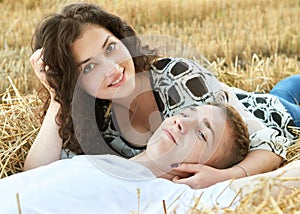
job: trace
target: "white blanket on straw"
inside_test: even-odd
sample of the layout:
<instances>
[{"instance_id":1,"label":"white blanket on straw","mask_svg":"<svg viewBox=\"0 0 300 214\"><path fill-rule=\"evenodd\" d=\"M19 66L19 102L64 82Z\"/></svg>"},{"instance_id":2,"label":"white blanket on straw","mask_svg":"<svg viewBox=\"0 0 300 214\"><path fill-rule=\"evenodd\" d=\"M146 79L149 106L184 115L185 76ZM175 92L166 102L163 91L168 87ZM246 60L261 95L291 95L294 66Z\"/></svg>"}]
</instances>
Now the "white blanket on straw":
<instances>
[{"instance_id":1,"label":"white blanket on straw","mask_svg":"<svg viewBox=\"0 0 300 214\"><path fill-rule=\"evenodd\" d=\"M20 173L11 176L0 180L0 205L1 213L18 213L18 204L22 213L134 213L163 213L163 199L169 213L176 209L176 213L184 213L195 203L195 199L203 193L201 197L200 203L206 207L211 207L217 203L222 207L228 206L236 194L228 187L229 181L220 183L209 188L198 190L194 190L185 185L177 184L167 180L155 178L150 170L139 164L133 162L126 159L111 155L99 155L95 156L77 156L71 159L60 160L46 166ZM17 200L16 194L18 194L20 200Z\"/></svg>"}]
</instances>

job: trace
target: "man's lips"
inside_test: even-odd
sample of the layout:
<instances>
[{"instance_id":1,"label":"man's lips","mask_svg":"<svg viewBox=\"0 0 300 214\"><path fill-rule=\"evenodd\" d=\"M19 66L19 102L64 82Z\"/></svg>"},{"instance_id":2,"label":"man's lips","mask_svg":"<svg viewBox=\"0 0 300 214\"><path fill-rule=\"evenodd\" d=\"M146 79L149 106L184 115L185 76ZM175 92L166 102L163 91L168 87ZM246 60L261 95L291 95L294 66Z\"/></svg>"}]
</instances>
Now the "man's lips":
<instances>
[{"instance_id":1,"label":"man's lips","mask_svg":"<svg viewBox=\"0 0 300 214\"><path fill-rule=\"evenodd\" d=\"M163 133L167 135L169 139L177 145L178 145L174 137L170 131L166 129L163 129Z\"/></svg>"}]
</instances>

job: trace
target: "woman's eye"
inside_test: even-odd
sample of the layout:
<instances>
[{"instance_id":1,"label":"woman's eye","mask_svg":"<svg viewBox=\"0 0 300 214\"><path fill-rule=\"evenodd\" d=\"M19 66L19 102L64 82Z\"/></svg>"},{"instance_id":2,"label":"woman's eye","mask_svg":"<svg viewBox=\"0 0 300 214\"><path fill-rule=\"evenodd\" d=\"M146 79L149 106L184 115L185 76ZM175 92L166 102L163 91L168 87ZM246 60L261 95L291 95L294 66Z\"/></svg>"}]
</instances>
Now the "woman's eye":
<instances>
[{"instance_id":1,"label":"woman's eye","mask_svg":"<svg viewBox=\"0 0 300 214\"><path fill-rule=\"evenodd\" d=\"M112 51L116 48L116 44L118 43L114 42L111 42L113 43L110 43L107 47L105 51L106 53L110 53Z\"/></svg>"},{"instance_id":2,"label":"woman's eye","mask_svg":"<svg viewBox=\"0 0 300 214\"><path fill-rule=\"evenodd\" d=\"M199 130L198 133L199 137L203 139L205 141L206 141L206 137L204 133L203 135L203 132Z\"/></svg>"},{"instance_id":3,"label":"woman's eye","mask_svg":"<svg viewBox=\"0 0 300 214\"><path fill-rule=\"evenodd\" d=\"M83 73L88 73L94 69L95 65L96 64L86 64L88 65L84 66Z\"/></svg>"}]
</instances>

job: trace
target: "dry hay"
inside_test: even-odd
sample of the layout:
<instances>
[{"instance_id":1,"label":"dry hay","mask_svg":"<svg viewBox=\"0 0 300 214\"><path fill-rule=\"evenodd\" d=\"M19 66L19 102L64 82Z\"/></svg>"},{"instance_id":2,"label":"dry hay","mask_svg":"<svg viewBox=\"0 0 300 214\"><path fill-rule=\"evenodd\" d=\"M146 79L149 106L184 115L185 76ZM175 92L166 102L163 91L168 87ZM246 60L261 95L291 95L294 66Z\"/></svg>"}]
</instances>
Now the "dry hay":
<instances>
[{"instance_id":1,"label":"dry hay","mask_svg":"<svg viewBox=\"0 0 300 214\"><path fill-rule=\"evenodd\" d=\"M289 147L288 146L287 153L287 162L291 162L295 160L299 160L300 158L300 140L297 140L294 144ZM296 128L298 129L295 129L296 132L300 134L300 128Z\"/></svg>"},{"instance_id":2,"label":"dry hay","mask_svg":"<svg viewBox=\"0 0 300 214\"><path fill-rule=\"evenodd\" d=\"M251 194L244 195L241 200L240 203L234 210L230 209L224 209L224 213L274 213L289 213L287 214L299 213L300 209L300 189L293 189L287 186L284 182L289 181L296 181L300 182L300 177L296 178L282 178L280 175L274 178L261 178L250 193ZM300 159L300 138L292 146L288 148L287 159L287 163ZM275 199L270 192L276 188L279 193ZM291 190L287 195L283 192L287 190Z\"/></svg>"},{"instance_id":3,"label":"dry hay","mask_svg":"<svg viewBox=\"0 0 300 214\"><path fill-rule=\"evenodd\" d=\"M248 192L243 193L243 189L240 189L230 203L224 209L217 205L213 207L209 208L202 202L202 193L199 197L195 197L191 203L188 212L185 214L210 214L214 213L233 214L243 214L247 213L256 214L300 214L300 188L292 188L287 185L286 182L300 182L300 177L283 177L284 173L272 178L263 177L257 178L251 182L256 183ZM180 193L170 204L166 204L164 200L161 201L162 210L164 214L171 213L177 214L176 210L180 205L176 205L174 209L168 209L181 197ZM216 198L216 202L221 195L229 188L230 182ZM142 191L139 188L137 191L138 203L140 203L140 196ZM136 212L132 212L135 214L141 214L140 209ZM278 192L276 196L273 195L274 192ZM298 144L300 144L300 140L298 140Z\"/></svg>"},{"instance_id":4,"label":"dry hay","mask_svg":"<svg viewBox=\"0 0 300 214\"><path fill-rule=\"evenodd\" d=\"M9 79L11 84L4 93L0 95L1 102L0 109L0 119L1 123L0 128L1 132L0 137L0 163L1 169L0 174L0 178L6 177L16 173L22 171L23 166L25 158L29 149L32 144L39 129L40 123L36 115L37 110L39 109L40 103L37 94L27 95L25 96L20 94L17 88L15 87L10 78Z\"/></svg>"},{"instance_id":5,"label":"dry hay","mask_svg":"<svg viewBox=\"0 0 300 214\"><path fill-rule=\"evenodd\" d=\"M233 210L229 210L225 213L288 213L290 214L299 212L300 204L300 189L291 189L283 183L286 181L296 181L300 182L300 178L286 178L276 177L278 178L271 179L265 178L260 180L260 182L254 187L253 191L249 194L244 196L241 200L239 205ZM279 188L279 194L276 198L272 196L271 191L275 189L275 188ZM292 192L284 195L284 191L288 189Z\"/></svg>"},{"instance_id":6,"label":"dry hay","mask_svg":"<svg viewBox=\"0 0 300 214\"><path fill-rule=\"evenodd\" d=\"M295 181L300 182L300 178L284 178L280 175L274 178L261 178L257 179L257 183L248 194L242 195L240 190L237 194L236 197L241 197L237 206L233 208L229 208L231 204L228 205L228 208L221 208L217 206L209 209L206 208L202 205L199 206L201 199L198 203L198 208L196 205L191 208L189 213L193 214L198 213L202 213L208 214L213 213L236 214L254 213L257 214L283 214L287 213L290 214L299 213L300 209L300 189L291 188L284 183L290 181ZM278 194L275 198L272 194L272 191L277 191ZM237 200L234 197L233 201Z\"/></svg>"}]
</instances>

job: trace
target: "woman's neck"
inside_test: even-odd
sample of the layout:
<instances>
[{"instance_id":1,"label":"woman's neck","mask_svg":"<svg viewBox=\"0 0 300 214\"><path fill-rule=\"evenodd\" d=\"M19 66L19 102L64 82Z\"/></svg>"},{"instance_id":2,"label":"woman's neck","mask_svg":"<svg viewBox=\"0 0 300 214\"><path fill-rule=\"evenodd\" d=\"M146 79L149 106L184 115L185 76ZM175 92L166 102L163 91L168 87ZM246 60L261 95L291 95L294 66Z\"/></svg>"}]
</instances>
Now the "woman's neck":
<instances>
[{"instance_id":1,"label":"woman's neck","mask_svg":"<svg viewBox=\"0 0 300 214\"><path fill-rule=\"evenodd\" d=\"M162 121L157 105L152 89L149 75L147 72L137 73L136 80L136 86L134 90L129 97L116 100L113 101L113 108L114 114L118 124L120 131L125 139L132 144L136 146L145 146L148 140L152 135L153 133L158 127ZM136 142L136 139L139 139L139 142Z\"/></svg>"},{"instance_id":2,"label":"woman's neck","mask_svg":"<svg viewBox=\"0 0 300 214\"><path fill-rule=\"evenodd\" d=\"M156 130L162 121L162 119L154 95L152 86L150 81L150 77L148 72L141 72L143 73L138 73L136 79L137 85L135 98L130 105L130 116L131 124L135 127L144 126L145 131L150 131L152 134Z\"/></svg>"},{"instance_id":3,"label":"woman's neck","mask_svg":"<svg viewBox=\"0 0 300 214\"><path fill-rule=\"evenodd\" d=\"M133 103L136 104L138 99L146 92L148 91L152 91L152 87L150 82L150 78L148 72L140 72L142 73L137 73L135 77L135 87L133 91L131 92L129 96L122 98L114 99L112 103L128 107Z\"/></svg>"}]
</instances>

